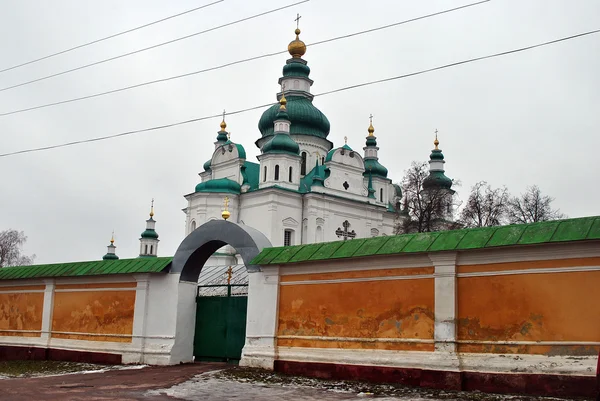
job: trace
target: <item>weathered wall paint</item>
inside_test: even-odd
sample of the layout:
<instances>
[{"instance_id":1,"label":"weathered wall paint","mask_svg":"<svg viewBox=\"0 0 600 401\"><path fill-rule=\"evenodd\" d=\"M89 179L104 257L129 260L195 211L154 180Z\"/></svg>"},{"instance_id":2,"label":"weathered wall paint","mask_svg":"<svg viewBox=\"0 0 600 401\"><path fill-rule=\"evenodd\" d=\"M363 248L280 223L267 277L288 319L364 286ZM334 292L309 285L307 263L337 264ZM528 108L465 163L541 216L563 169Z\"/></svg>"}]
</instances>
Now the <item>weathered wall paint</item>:
<instances>
[{"instance_id":1,"label":"weathered wall paint","mask_svg":"<svg viewBox=\"0 0 600 401\"><path fill-rule=\"evenodd\" d=\"M39 290L43 291L44 286L28 286L24 287L0 287L1 292L0 295L0 336L41 337L41 330L44 296L43 292L37 292L11 293L5 291L22 291ZM21 332L21 330L28 331L37 331L35 332Z\"/></svg>"},{"instance_id":2,"label":"weathered wall paint","mask_svg":"<svg viewBox=\"0 0 600 401\"><path fill-rule=\"evenodd\" d=\"M280 286L278 337L277 345L296 347L403 350L433 351L434 343L404 342L400 341L394 342L393 339L433 340L434 281L430 278L393 280L384 277L420 274L432 274L432 268L419 268L417 269L387 269L380 271L371 271L283 276L281 281L289 284ZM310 280L340 280L352 278L367 278L380 277L384 273L383 280L351 282L341 282L310 284L292 284L292 282Z\"/></svg>"},{"instance_id":3,"label":"weathered wall paint","mask_svg":"<svg viewBox=\"0 0 600 401\"><path fill-rule=\"evenodd\" d=\"M486 344L468 343L472 341L505 342L511 341L596 342L600 339L600 303L590 301L598 290L597 286L600 281L600 271L533 274L520 274L473 277L462 277L458 279L458 330L459 352L509 353L559 355L597 355L600 347L592 345L578 344L567 345L563 344ZM479 266L468 266L470 271L493 271L531 268L580 266L598 264L600 260L564 260L510 264Z\"/></svg>"},{"instance_id":4,"label":"weathered wall paint","mask_svg":"<svg viewBox=\"0 0 600 401\"><path fill-rule=\"evenodd\" d=\"M52 337L81 340L123 342L132 342L132 337L135 298L136 294L134 290L129 291L125 290L115 291L106 290L98 291L92 290L88 291L55 292L54 305L52 320ZM70 332L78 334L65 334Z\"/></svg>"}]
</instances>

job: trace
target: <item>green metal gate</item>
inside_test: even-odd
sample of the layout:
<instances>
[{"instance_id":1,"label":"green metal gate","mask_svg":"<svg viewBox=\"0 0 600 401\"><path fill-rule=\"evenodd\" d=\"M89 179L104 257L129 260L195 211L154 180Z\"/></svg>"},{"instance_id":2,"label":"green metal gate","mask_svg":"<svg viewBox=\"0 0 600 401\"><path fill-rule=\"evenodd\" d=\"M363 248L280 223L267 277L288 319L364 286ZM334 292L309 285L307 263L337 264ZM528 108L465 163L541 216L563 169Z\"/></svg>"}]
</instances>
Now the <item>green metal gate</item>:
<instances>
[{"instance_id":1,"label":"green metal gate","mask_svg":"<svg viewBox=\"0 0 600 401\"><path fill-rule=\"evenodd\" d=\"M247 296L240 296L232 295L232 287L247 287L247 284L226 284L224 285L209 285L199 286L199 293L201 288L213 287L212 288L220 287L227 290L226 295L220 296L197 296L196 324L194 342L194 356L196 361L217 361L233 363L238 363L241 357L241 352L245 342L247 306Z\"/></svg>"}]
</instances>

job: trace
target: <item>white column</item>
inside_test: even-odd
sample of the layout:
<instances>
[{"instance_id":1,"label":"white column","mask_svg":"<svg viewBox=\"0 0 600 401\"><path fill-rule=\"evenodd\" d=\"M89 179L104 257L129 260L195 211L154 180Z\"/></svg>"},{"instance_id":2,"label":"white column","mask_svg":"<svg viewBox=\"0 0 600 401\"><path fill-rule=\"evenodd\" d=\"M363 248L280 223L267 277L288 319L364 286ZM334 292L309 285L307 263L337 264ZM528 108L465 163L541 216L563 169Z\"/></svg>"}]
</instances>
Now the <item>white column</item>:
<instances>
[{"instance_id":1,"label":"white column","mask_svg":"<svg viewBox=\"0 0 600 401\"><path fill-rule=\"evenodd\" d=\"M149 274L141 274L137 275L133 275L137 283L135 300L132 339L132 343L135 349L139 350L139 355L136 361L128 361L128 363L144 363L144 355L146 339L147 316L149 283Z\"/></svg>"},{"instance_id":2,"label":"white column","mask_svg":"<svg viewBox=\"0 0 600 401\"><path fill-rule=\"evenodd\" d=\"M428 255L435 268L434 276L435 284L435 318L434 329L435 351L456 353L456 329L457 307L456 255L456 253L437 253Z\"/></svg>"},{"instance_id":3,"label":"white column","mask_svg":"<svg viewBox=\"0 0 600 401\"><path fill-rule=\"evenodd\" d=\"M263 267L261 272L249 273L248 304L247 312L246 339L239 366L247 366L273 370L276 357L276 341L278 314L279 280L279 266L275 267Z\"/></svg>"},{"instance_id":4,"label":"white column","mask_svg":"<svg viewBox=\"0 0 600 401\"><path fill-rule=\"evenodd\" d=\"M44 296L42 317L41 334L41 341L46 343L48 347L50 340L50 334L52 326L52 317L54 297L55 285L54 279L46 279L44 280L46 287L45 286Z\"/></svg>"}]
</instances>

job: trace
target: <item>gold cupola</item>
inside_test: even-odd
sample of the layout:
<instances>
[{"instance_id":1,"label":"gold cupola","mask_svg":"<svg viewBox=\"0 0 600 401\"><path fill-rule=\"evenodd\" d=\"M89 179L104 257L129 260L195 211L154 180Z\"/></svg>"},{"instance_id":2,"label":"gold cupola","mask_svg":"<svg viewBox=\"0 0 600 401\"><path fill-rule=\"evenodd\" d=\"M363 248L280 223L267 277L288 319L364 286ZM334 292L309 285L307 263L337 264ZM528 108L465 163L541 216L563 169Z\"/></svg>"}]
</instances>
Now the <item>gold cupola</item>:
<instances>
[{"instance_id":1,"label":"gold cupola","mask_svg":"<svg viewBox=\"0 0 600 401\"><path fill-rule=\"evenodd\" d=\"M299 35L301 31L298 27L295 31L296 37L296 39L289 43L288 47L288 51L293 58L301 58L306 52L306 46L304 42L299 39Z\"/></svg>"}]
</instances>

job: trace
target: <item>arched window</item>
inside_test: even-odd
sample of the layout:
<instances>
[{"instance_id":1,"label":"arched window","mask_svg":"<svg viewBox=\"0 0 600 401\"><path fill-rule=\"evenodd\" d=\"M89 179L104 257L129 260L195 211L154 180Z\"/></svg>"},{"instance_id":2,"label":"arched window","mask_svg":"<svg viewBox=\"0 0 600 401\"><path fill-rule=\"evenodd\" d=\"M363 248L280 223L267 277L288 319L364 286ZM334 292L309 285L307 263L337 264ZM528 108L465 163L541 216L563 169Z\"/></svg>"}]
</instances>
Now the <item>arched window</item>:
<instances>
[{"instance_id":1,"label":"arched window","mask_svg":"<svg viewBox=\"0 0 600 401\"><path fill-rule=\"evenodd\" d=\"M306 175L307 154L306 152L302 152L301 155L301 160L302 158L301 165L301 174L302 176Z\"/></svg>"},{"instance_id":2,"label":"arched window","mask_svg":"<svg viewBox=\"0 0 600 401\"><path fill-rule=\"evenodd\" d=\"M274 176L274 180L279 180L279 165L275 165Z\"/></svg>"},{"instance_id":3,"label":"arched window","mask_svg":"<svg viewBox=\"0 0 600 401\"><path fill-rule=\"evenodd\" d=\"M143 253L148 254L148 245L145 245L145 252Z\"/></svg>"},{"instance_id":4,"label":"arched window","mask_svg":"<svg viewBox=\"0 0 600 401\"><path fill-rule=\"evenodd\" d=\"M293 170L291 166L289 168L289 182L292 182L293 180Z\"/></svg>"},{"instance_id":5,"label":"arched window","mask_svg":"<svg viewBox=\"0 0 600 401\"><path fill-rule=\"evenodd\" d=\"M196 228L196 222L194 221L192 221L191 227L191 231L194 231Z\"/></svg>"},{"instance_id":6,"label":"arched window","mask_svg":"<svg viewBox=\"0 0 600 401\"><path fill-rule=\"evenodd\" d=\"M323 156L321 159L321 165L324 165L325 158Z\"/></svg>"},{"instance_id":7,"label":"arched window","mask_svg":"<svg viewBox=\"0 0 600 401\"><path fill-rule=\"evenodd\" d=\"M298 80L294 80L294 85L293 83L294 89L299 89L299 82Z\"/></svg>"},{"instance_id":8,"label":"arched window","mask_svg":"<svg viewBox=\"0 0 600 401\"><path fill-rule=\"evenodd\" d=\"M153 254L153 245L150 245L150 254Z\"/></svg>"},{"instance_id":9,"label":"arched window","mask_svg":"<svg viewBox=\"0 0 600 401\"><path fill-rule=\"evenodd\" d=\"M264 172L263 181L264 183L267 179L267 166L264 166Z\"/></svg>"},{"instance_id":10,"label":"arched window","mask_svg":"<svg viewBox=\"0 0 600 401\"><path fill-rule=\"evenodd\" d=\"M383 202L383 188L381 188L380 191L380 202Z\"/></svg>"},{"instance_id":11,"label":"arched window","mask_svg":"<svg viewBox=\"0 0 600 401\"><path fill-rule=\"evenodd\" d=\"M318 243L323 242L323 230L321 226L317 226L315 234L315 242Z\"/></svg>"}]
</instances>

